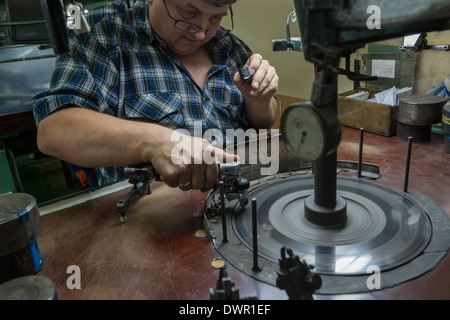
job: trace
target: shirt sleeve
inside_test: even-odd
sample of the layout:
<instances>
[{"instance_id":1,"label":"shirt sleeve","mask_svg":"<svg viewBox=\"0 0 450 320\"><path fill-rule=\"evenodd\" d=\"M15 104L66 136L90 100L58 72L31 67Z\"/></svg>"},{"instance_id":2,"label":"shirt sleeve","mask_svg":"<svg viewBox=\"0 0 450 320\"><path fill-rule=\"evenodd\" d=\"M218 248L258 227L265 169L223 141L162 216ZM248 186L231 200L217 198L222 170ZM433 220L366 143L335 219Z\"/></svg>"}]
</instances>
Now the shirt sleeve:
<instances>
[{"instance_id":1,"label":"shirt sleeve","mask_svg":"<svg viewBox=\"0 0 450 320\"><path fill-rule=\"evenodd\" d=\"M49 89L36 95L32 100L34 117L37 126L40 121L53 112L65 106L75 106L99 111L105 113L114 114L114 107L117 103L117 75L116 68L112 61L108 58L108 54L99 42L91 35L83 37L76 37L72 34L71 39L71 54L58 56Z\"/></svg>"}]
</instances>

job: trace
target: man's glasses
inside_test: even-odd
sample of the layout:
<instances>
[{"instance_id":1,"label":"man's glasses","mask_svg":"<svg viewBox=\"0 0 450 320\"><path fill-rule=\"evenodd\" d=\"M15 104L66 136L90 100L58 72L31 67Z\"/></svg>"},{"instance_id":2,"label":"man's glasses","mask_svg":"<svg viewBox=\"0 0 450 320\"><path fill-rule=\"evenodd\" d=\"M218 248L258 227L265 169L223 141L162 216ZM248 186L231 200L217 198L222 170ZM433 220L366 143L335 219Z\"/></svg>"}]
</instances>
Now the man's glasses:
<instances>
[{"instance_id":1,"label":"man's glasses","mask_svg":"<svg viewBox=\"0 0 450 320\"><path fill-rule=\"evenodd\" d=\"M167 12L169 16L172 20L174 20L174 27L182 31L195 34L201 30L205 30L205 36L209 36L211 37L216 36L220 36L226 34L227 34L232 31L231 30L223 29L205 29L200 26L191 23L186 21L180 20L175 19L171 16L167 7L166 1L162 0L165 6ZM233 14L232 9L230 6L230 12L232 23L234 29Z\"/></svg>"}]
</instances>

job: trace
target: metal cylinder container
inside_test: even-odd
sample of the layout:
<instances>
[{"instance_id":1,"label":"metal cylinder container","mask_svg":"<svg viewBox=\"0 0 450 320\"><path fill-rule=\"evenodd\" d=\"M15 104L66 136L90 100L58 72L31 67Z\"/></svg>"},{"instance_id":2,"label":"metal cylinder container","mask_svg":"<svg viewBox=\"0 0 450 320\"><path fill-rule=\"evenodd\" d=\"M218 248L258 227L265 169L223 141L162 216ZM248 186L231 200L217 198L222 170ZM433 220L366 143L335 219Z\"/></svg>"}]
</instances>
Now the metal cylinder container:
<instances>
[{"instance_id":1,"label":"metal cylinder container","mask_svg":"<svg viewBox=\"0 0 450 320\"><path fill-rule=\"evenodd\" d=\"M406 140L412 135L414 142L425 142L430 140L431 134L431 125L441 122L443 109L444 108L445 98L431 95L420 95L401 98L400 97L398 111L397 136L399 139Z\"/></svg>"},{"instance_id":2,"label":"metal cylinder container","mask_svg":"<svg viewBox=\"0 0 450 320\"><path fill-rule=\"evenodd\" d=\"M442 114L442 128L444 132L445 133L450 134L450 101L444 106Z\"/></svg>"},{"instance_id":3,"label":"metal cylinder container","mask_svg":"<svg viewBox=\"0 0 450 320\"><path fill-rule=\"evenodd\" d=\"M39 211L37 207L36 199L31 195L23 193L11 193L9 194L0 195L0 283L4 282L17 277L34 274L42 268L43 262L37 241L38 237L42 231L42 226Z\"/></svg>"}]
</instances>

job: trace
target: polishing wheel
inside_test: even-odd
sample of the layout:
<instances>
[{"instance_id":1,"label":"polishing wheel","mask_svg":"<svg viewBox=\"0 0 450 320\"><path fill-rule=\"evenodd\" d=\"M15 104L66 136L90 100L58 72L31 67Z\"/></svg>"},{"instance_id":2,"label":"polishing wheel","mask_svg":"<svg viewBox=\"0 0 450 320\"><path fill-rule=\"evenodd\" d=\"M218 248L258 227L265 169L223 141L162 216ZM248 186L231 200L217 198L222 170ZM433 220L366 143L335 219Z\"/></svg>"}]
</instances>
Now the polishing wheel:
<instances>
[{"instance_id":1,"label":"polishing wheel","mask_svg":"<svg viewBox=\"0 0 450 320\"><path fill-rule=\"evenodd\" d=\"M364 183L364 181L353 179L340 179L338 194L347 201L347 223L341 228L325 228L309 222L304 216L304 202L312 192L310 179L304 177L277 182L257 189L251 195L258 200L258 220L259 252L264 258L278 262L280 246L286 245L309 264L313 265L315 272L323 274L365 274L369 266L376 265L382 270L393 268L413 258L421 252L427 244L431 236L431 225L424 211L412 202L391 190L376 184ZM251 213L233 215L233 226L239 238L250 248L252 242Z\"/></svg>"},{"instance_id":2,"label":"polishing wheel","mask_svg":"<svg viewBox=\"0 0 450 320\"><path fill-rule=\"evenodd\" d=\"M338 196L347 202L347 220L344 226L332 228L316 225L305 217L305 203L314 191L314 176L295 176L257 185L249 194L249 199L256 199L257 217L257 232L260 273L252 270L253 233L252 216L252 209L250 205L243 211L235 210L235 204L231 203L227 204L227 225L230 230L227 243L220 242L222 226L218 220L208 224L216 248L227 261L243 272L264 282L275 285L276 280L275 276L280 256L280 248L287 246L305 262L314 267L314 272L322 276L324 284L319 293L327 294L361 292L368 290L366 284L367 276L374 266L383 273L384 286L395 285L420 275L436 265L446 252L448 245L440 252L434 245L448 243L447 238L439 239L440 230L434 230L435 219L440 219L436 228L447 228L448 222L444 213L434 206L416 200L408 194L398 192L378 184L361 179L342 177L337 178ZM429 256L427 252L428 247L433 247Z\"/></svg>"}]
</instances>

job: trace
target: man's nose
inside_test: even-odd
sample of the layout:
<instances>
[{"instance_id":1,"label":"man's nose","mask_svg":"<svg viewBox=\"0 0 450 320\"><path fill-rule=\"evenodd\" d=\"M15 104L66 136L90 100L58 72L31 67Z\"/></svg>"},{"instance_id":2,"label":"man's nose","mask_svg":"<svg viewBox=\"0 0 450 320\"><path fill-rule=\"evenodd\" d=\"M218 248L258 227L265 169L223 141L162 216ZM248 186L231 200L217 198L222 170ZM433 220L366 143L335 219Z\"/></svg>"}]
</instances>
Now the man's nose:
<instances>
[{"instance_id":1,"label":"man's nose","mask_svg":"<svg viewBox=\"0 0 450 320\"><path fill-rule=\"evenodd\" d=\"M206 35L206 30L204 29L202 29L200 30L194 34L195 40L200 41L205 39Z\"/></svg>"}]
</instances>

